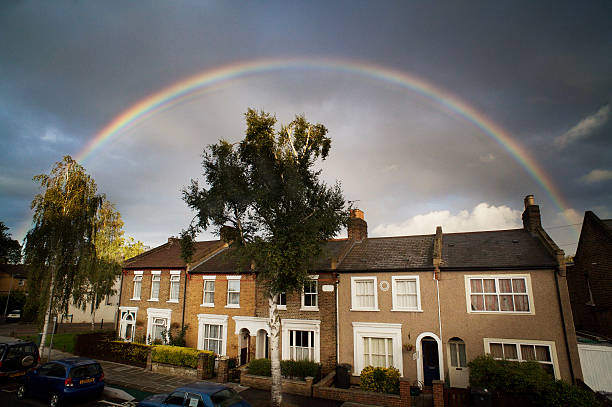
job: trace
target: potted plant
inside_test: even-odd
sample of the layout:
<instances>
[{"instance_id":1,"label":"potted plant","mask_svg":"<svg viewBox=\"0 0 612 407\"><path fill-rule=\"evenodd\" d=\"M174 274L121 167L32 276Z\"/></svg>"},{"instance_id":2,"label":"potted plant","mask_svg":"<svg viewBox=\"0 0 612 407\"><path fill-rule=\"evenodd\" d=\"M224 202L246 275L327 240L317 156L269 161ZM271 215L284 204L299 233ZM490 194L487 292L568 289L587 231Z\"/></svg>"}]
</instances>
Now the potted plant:
<instances>
[{"instance_id":1,"label":"potted plant","mask_svg":"<svg viewBox=\"0 0 612 407\"><path fill-rule=\"evenodd\" d=\"M412 344L408 343L403 345L404 350L408 352L412 351L414 348Z\"/></svg>"}]
</instances>

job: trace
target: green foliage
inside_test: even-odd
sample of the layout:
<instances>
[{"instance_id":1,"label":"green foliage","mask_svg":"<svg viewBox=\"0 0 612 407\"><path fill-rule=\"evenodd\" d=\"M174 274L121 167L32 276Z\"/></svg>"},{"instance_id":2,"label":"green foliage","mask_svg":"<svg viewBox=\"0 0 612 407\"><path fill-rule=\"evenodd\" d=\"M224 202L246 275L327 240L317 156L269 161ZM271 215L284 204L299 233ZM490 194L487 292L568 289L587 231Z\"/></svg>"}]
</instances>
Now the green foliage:
<instances>
[{"instance_id":1,"label":"green foliage","mask_svg":"<svg viewBox=\"0 0 612 407\"><path fill-rule=\"evenodd\" d=\"M317 382L320 377L321 364L315 362L303 360L298 361L290 360L282 360L281 363L281 375L285 377L298 378L313 377Z\"/></svg>"},{"instance_id":2,"label":"green foliage","mask_svg":"<svg viewBox=\"0 0 612 407\"><path fill-rule=\"evenodd\" d=\"M253 375L262 376L271 376L271 360L263 358L261 359L255 359L250 361L247 368L249 374Z\"/></svg>"},{"instance_id":3,"label":"green foliage","mask_svg":"<svg viewBox=\"0 0 612 407\"><path fill-rule=\"evenodd\" d=\"M135 241L134 237L129 237L123 240L123 245L121 248L122 256L122 260L126 260L136 256L146 251L144 245L141 241Z\"/></svg>"},{"instance_id":4,"label":"green foliage","mask_svg":"<svg viewBox=\"0 0 612 407\"><path fill-rule=\"evenodd\" d=\"M169 364L178 366L182 366L194 368L197 368L199 354L203 354L207 355L207 359L212 359L214 365L214 353L209 351L203 351L191 348L180 347L165 345L160 345L158 346L154 346L152 350L152 361L156 362Z\"/></svg>"},{"instance_id":5,"label":"green foliage","mask_svg":"<svg viewBox=\"0 0 612 407\"><path fill-rule=\"evenodd\" d=\"M0 264L20 264L22 256L21 250L21 246L17 240L11 238L11 234L7 232L9 228L5 226L4 222L0 222Z\"/></svg>"},{"instance_id":6,"label":"green foliage","mask_svg":"<svg viewBox=\"0 0 612 407\"><path fill-rule=\"evenodd\" d=\"M19 291L13 290L10 295L10 299L8 294L4 294L0 296L0 306L2 311L6 308L8 312L17 309L22 309L22 318L23 316L23 308L26 302L27 298L23 291ZM7 304L7 299L8 301L8 307Z\"/></svg>"},{"instance_id":7,"label":"green foliage","mask_svg":"<svg viewBox=\"0 0 612 407\"><path fill-rule=\"evenodd\" d=\"M188 330L189 325L185 324L181 329L177 329L173 331L172 329L167 330L167 329L162 330L162 338L168 338L167 343L166 344L171 346L184 347L186 346L186 339L185 339L187 328Z\"/></svg>"},{"instance_id":8,"label":"green foliage","mask_svg":"<svg viewBox=\"0 0 612 407\"><path fill-rule=\"evenodd\" d=\"M514 395L521 395L522 399L526 400L535 405L547 407L567 406L592 407L598 406L594 395L573 385L568 384L562 381L556 381L536 362L517 362L501 360L496 360L490 355L482 355L469 362L470 374L470 383L472 387L486 388L501 398Z\"/></svg>"},{"instance_id":9,"label":"green foliage","mask_svg":"<svg viewBox=\"0 0 612 407\"><path fill-rule=\"evenodd\" d=\"M321 364L314 362L302 360L301 361L287 360L281 360L281 376L288 378L296 378L303 379L306 377L314 377L316 382L320 377ZM255 359L249 362L248 369L249 374L261 376L271 376L271 359Z\"/></svg>"},{"instance_id":10,"label":"green foliage","mask_svg":"<svg viewBox=\"0 0 612 407\"><path fill-rule=\"evenodd\" d=\"M366 366L361 372L360 383L360 387L362 390L369 391L395 394L399 394L399 380L400 374L398 369L392 367L388 368Z\"/></svg>"}]
</instances>

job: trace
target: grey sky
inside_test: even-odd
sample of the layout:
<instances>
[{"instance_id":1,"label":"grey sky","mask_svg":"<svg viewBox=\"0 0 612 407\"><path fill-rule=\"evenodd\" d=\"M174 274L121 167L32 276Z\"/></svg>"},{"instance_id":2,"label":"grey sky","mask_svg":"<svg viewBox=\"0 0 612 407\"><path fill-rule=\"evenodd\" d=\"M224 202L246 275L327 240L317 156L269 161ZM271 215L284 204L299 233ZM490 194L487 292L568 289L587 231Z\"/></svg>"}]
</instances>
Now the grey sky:
<instances>
[{"instance_id":1,"label":"grey sky","mask_svg":"<svg viewBox=\"0 0 612 407\"><path fill-rule=\"evenodd\" d=\"M201 172L199 155L205 146L222 138L240 140L244 129L243 114L249 106L275 113L281 122L289 122L297 112L328 127L333 141L331 158L323 166L326 181L341 180L347 199L359 200L372 234L433 233L438 222L447 231L517 227L524 194L534 193L553 237L570 253L574 251L578 235L564 224L581 221L584 210L594 210L601 218L612 217L612 111L612 5L608 2L411 2L251 2L157 1L113 2L73 1L45 2L11 1L0 4L0 134L4 147L0 152L0 219L10 227L14 237L21 239L30 216L29 204L36 190L31 176L47 171L65 154L75 155L112 119L138 101L186 77L235 62L266 58L339 58L376 64L420 77L461 98L503 128L535 158L567 200L569 209L563 217L543 190L515 159L474 125L410 91L373 78L332 69L291 69L244 76L203 92L124 131L82 163L123 215L126 233L154 246L184 227L191 217L180 197L180 189Z\"/></svg>"}]
</instances>

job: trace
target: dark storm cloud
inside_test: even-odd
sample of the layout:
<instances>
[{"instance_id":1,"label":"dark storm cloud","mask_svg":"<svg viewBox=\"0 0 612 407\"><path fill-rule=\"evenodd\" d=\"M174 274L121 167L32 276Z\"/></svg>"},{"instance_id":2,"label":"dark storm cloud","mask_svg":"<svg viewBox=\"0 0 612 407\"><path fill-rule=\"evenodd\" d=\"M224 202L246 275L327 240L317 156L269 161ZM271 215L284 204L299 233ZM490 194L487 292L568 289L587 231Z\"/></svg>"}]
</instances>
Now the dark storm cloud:
<instances>
[{"instance_id":1,"label":"dark storm cloud","mask_svg":"<svg viewBox=\"0 0 612 407\"><path fill-rule=\"evenodd\" d=\"M612 191L607 175L610 168L610 119L600 120L595 132L586 132L590 116L606 116L612 93L612 5L608 2L496 2L431 4L424 2L242 2L48 2L5 2L0 7L0 130L3 140L0 218L13 228L24 221L33 192L32 175L46 171L65 154L75 154L107 123L132 104L182 78L215 67L253 58L300 56L320 56L362 60L415 74L458 96L503 127L525 147L551 177L578 214L595 206L609 212ZM243 78L218 91L204 93L193 100L155 116L129 130L84 164L123 214L128 231L155 245L182 227L190 215L180 200L180 188L200 173L199 155L204 145L225 137L239 139L244 127L242 113L250 106L274 112L286 123L298 112L327 125L335 140L331 160L323 166L330 181L341 179L349 199L360 199L372 224L401 223L414 215L449 209L451 215L473 210L481 201L496 206L491 213L499 213L502 204L519 211L523 194L535 192L543 201L545 224L565 223L538 185L505 150L471 124L406 91L372 79L333 72L295 71L269 73ZM567 149L554 148L555 140L570 140ZM353 165L358 156L362 165Z\"/></svg>"}]
</instances>

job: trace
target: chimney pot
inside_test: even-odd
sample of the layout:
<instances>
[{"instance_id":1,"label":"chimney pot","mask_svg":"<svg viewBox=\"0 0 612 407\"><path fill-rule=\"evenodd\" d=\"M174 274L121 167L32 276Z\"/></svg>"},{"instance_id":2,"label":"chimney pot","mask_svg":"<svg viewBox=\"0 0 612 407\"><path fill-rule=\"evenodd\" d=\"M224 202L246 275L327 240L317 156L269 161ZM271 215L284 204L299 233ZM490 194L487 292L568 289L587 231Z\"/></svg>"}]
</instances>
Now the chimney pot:
<instances>
[{"instance_id":1,"label":"chimney pot","mask_svg":"<svg viewBox=\"0 0 612 407\"><path fill-rule=\"evenodd\" d=\"M526 209L528 207L536 204L535 203L534 195L530 195L532 194L528 195L524 198L524 203Z\"/></svg>"},{"instance_id":2,"label":"chimney pot","mask_svg":"<svg viewBox=\"0 0 612 407\"><path fill-rule=\"evenodd\" d=\"M355 218L364 219L364 212L359 209L351 209L350 212L350 216L351 218Z\"/></svg>"},{"instance_id":3,"label":"chimney pot","mask_svg":"<svg viewBox=\"0 0 612 407\"><path fill-rule=\"evenodd\" d=\"M535 205L534 196L532 195L527 195L524 200L525 208L522 217L524 227L528 232L534 233L536 229L541 228L541 218L539 206Z\"/></svg>"}]
</instances>

